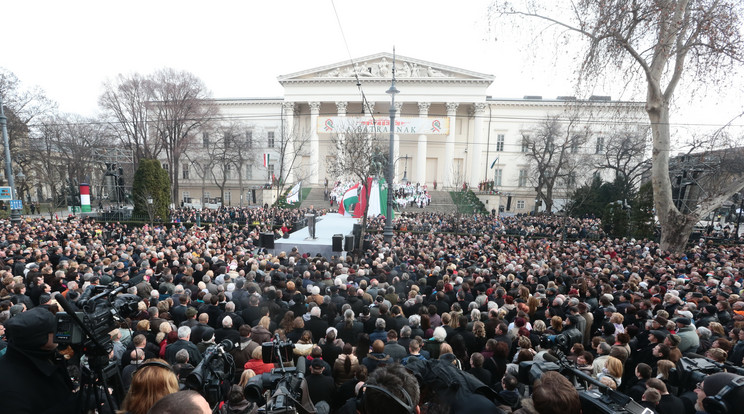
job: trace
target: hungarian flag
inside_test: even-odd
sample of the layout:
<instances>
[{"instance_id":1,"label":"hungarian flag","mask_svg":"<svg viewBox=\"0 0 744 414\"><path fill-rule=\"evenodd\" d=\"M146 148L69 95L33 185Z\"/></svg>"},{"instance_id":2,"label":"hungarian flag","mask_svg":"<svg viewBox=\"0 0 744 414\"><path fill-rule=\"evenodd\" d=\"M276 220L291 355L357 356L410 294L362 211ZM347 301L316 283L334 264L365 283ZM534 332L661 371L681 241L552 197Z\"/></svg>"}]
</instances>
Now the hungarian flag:
<instances>
[{"instance_id":1,"label":"hungarian flag","mask_svg":"<svg viewBox=\"0 0 744 414\"><path fill-rule=\"evenodd\" d=\"M388 190L384 178L379 178L377 181L372 178L367 178L367 185L370 190L368 200L366 198L366 188L361 197L363 198L361 205L370 204L366 215L369 217L386 216L388 211L387 208L387 198ZM354 217L361 217L363 210L362 208Z\"/></svg>"},{"instance_id":2,"label":"hungarian flag","mask_svg":"<svg viewBox=\"0 0 744 414\"><path fill-rule=\"evenodd\" d=\"M263 166L266 167L269 165L270 161L270 154L263 154Z\"/></svg>"},{"instance_id":3,"label":"hungarian flag","mask_svg":"<svg viewBox=\"0 0 744 414\"><path fill-rule=\"evenodd\" d=\"M357 183L346 191L343 196L339 203L339 214L346 216L352 216L355 210L354 207L359 201L358 191L361 186Z\"/></svg>"}]
</instances>

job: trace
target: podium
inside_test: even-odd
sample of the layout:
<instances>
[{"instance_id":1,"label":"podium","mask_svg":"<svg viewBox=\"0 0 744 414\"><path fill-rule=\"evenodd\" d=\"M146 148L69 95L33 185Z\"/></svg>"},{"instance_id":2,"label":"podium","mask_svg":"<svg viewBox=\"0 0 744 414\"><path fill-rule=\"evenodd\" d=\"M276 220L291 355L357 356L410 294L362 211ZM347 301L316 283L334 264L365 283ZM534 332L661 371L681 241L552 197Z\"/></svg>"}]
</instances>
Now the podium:
<instances>
[{"instance_id":1,"label":"podium","mask_svg":"<svg viewBox=\"0 0 744 414\"><path fill-rule=\"evenodd\" d=\"M317 239L315 229L316 231L316 216L317 215L309 213L311 214L306 214L305 216L307 223L310 239L314 239L313 240Z\"/></svg>"}]
</instances>

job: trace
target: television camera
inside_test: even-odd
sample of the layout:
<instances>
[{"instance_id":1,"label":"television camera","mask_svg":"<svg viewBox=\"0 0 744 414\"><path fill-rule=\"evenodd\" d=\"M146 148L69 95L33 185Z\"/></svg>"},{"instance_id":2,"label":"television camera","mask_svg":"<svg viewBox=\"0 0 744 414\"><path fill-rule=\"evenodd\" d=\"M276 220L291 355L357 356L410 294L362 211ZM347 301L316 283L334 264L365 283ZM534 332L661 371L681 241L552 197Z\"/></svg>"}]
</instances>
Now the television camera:
<instances>
[{"instance_id":1,"label":"television camera","mask_svg":"<svg viewBox=\"0 0 744 414\"><path fill-rule=\"evenodd\" d=\"M213 345L206 349L202 360L186 378L185 384L187 388L194 390L202 394L211 406L215 405L219 402L223 400L223 396L226 392L230 385L229 381L233 378L234 374L235 366L233 358L229 351L233 349L234 345L228 338L217 344Z\"/></svg>"},{"instance_id":2,"label":"television camera","mask_svg":"<svg viewBox=\"0 0 744 414\"><path fill-rule=\"evenodd\" d=\"M291 341L281 341L277 334L272 341L262 343L262 358L264 363L278 363L279 367L250 379L244 390L245 399L254 402L261 407L258 411L268 414L282 413L293 414L314 414L316 411L308 395L306 382L304 376L306 362L304 356L299 359L296 367L285 367L285 361L291 361L294 346Z\"/></svg>"}]
</instances>

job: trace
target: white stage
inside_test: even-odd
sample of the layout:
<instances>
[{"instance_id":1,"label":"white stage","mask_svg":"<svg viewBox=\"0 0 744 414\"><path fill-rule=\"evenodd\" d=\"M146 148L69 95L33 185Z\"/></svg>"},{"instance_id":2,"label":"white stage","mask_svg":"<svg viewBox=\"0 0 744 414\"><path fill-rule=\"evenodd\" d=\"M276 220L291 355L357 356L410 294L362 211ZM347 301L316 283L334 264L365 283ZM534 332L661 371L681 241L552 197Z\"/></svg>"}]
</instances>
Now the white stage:
<instances>
[{"instance_id":1,"label":"white stage","mask_svg":"<svg viewBox=\"0 0 744 414\"><path fill-rule=\"evenodd\" d=\"M359 221L351 217L345 217L337 213L330 213L325 215L316 217L316 239L310 239L309 228L305 227L297 231L290 234L289 238L284 238L275 240L275 247L272 252L275 254L282 252L290 252L293 247L297 247L300 253L309 253L312 257L319 253L326 257L334 255L342 255L342 252L332 252L332 239L333 235L338 234L345 236L352 233L354 224Z\"/></svg>"}]
</instances>

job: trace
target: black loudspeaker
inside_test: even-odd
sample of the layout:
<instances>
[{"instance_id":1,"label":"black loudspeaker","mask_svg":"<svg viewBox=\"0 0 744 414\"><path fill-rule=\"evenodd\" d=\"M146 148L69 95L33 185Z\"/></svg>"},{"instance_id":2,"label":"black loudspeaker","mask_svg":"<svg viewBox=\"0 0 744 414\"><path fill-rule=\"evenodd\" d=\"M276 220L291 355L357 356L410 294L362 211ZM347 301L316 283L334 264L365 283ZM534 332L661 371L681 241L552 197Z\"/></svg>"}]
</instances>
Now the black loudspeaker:
<instances>
[{"instance_id":1,"label":"black loudspeaker","mask_svg":"<svg viewBox=\"0 0 744 414\"><path fill-rule=\"evenodd\" d=\"M345 236L344 250L347 252L352 252L354 249L355 240L355 236L352 234L350 234Z\"/></svg>"},{"instance_id":2,"label":"black loudspeaker","mask_svg":"<svg viewBox=\"0 0 744 414\"><path fill-rule=\"evenodd\" d=\"M352 234L354 235L354 239L355 247L358 247L357 248L361 246L361 236L362 228L361 224L357 223L356 222L353 226Z\"/></svg>"},{"instance_id":3,"label":"black loudspeaker","mask_svg":"<svg viewBox=\"0 0 744 414\"><path fill-rule=\"evenodd\" d=\"M334 234L332 237L332 251L335 252L339 252L343 251L342 245L343 243L343 235L341 234Z\"/></svg>"},{"instance_id":4,"label":"black loudspeaker","mask_svg":"<svg viewBox=\"0 0 744 414\"><path fill-rule=\"evenodd\" d=\"M510 211L511 209L512 197L511 195L507 197L507 200L506 211Z\"/></svg>"},{"instance_id":5,"label":"black loudspeaker","mask_svg":"<svg viewBox=\"0 0 744 414\"><path fill-rule=\"evenodd\" d=\"M265 232L267 233L261 233L260 238L260 243L261 247L269 249L274 249L274 234L270 232Z\"/></svg>"}]
</instances>

